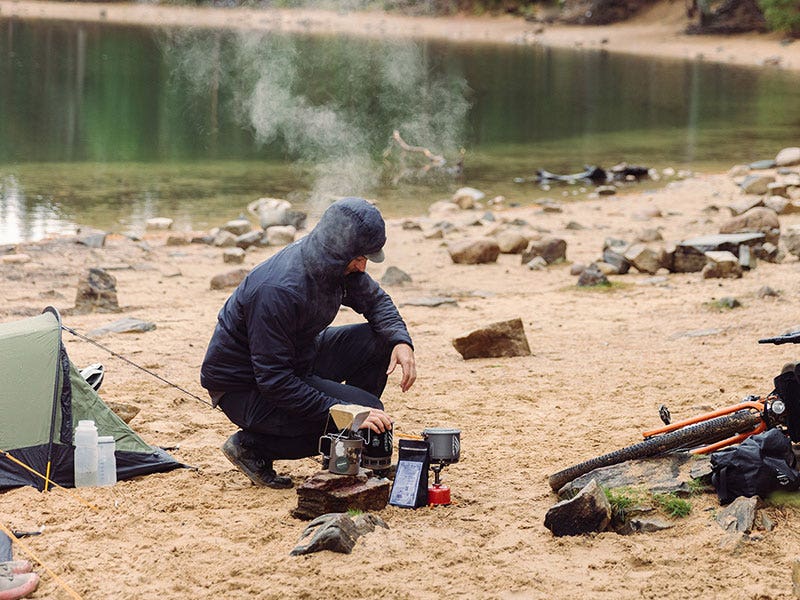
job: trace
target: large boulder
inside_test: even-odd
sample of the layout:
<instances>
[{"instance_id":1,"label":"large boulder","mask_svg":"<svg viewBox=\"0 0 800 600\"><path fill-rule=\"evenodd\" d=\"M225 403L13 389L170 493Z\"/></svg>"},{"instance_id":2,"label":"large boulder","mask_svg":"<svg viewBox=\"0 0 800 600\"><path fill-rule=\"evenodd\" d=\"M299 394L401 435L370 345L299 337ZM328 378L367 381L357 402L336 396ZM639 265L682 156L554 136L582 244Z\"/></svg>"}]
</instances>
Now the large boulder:
<instances>
[{"instance_id":1,"label":"large boulder","mask_svg":"<svg viewBox=\"0 0 800 600\"><path fill-rule=\"evenodd\" d=\"M776 165L779 167L785 167L789 166L800 165L800 147L788 147L782 149L777 155L775 159Z\"/></svg>"}]
</instances>

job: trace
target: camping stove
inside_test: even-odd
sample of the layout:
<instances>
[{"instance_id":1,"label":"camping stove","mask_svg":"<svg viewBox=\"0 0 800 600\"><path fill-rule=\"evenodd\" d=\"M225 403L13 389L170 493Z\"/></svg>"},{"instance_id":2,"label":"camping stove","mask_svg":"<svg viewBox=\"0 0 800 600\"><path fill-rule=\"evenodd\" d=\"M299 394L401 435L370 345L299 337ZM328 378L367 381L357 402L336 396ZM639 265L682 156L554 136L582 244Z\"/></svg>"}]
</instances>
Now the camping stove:
<instances>
[{"instance_id":1,"label":"camping stove","mask_svg":"<svg viewBox=\"0 0 800 600\"><path fill-rule=\"evenodd\" d=\"M441 472L445 466L458 462L460 455L460 430L456 429L436 428L426 428L423 432L423 438L428 442L431 468L434 474L434 482L428 489L428 505L449 505L451 501L450 488L440 482L440 476Z\"/></svg>"}]
</instances>

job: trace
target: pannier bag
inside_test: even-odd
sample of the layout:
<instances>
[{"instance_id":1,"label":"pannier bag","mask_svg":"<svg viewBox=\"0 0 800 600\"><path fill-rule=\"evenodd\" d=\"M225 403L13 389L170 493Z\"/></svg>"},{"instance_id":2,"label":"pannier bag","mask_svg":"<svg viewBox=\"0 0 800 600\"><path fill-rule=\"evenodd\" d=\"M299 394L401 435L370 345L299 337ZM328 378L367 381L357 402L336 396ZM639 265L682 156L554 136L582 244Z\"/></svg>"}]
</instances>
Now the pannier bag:
<instances>
[{"instance_id":1,"label":"pannier bag","mask_svg":"<svg viewBox=\"0 0 800 600\"><path fill-rule=\"evenodd\" d=\"M796 373L800 370L800 364L793 370L788 370L774 378L775 389L773 393L777 393L784 402L786 406L786 425L789 434L793 442L800 442L800 382Z\"/></svg>"},{"instance_id":2,"label":"pannier bag","mask_svg":"<svg viewBox=\"0 0 800 600\"><path fill-rule=\"evenodd\" d=\"M789 438L779 429L773 429L747 438L739 445L712 453L710 458L712 470L712 481L721 504L727 504L740 496L749 497L758 496L762 498L779 489L790 491L800 488L800 472L795 469L796 461Z\"/></svg>"}]
</instances>

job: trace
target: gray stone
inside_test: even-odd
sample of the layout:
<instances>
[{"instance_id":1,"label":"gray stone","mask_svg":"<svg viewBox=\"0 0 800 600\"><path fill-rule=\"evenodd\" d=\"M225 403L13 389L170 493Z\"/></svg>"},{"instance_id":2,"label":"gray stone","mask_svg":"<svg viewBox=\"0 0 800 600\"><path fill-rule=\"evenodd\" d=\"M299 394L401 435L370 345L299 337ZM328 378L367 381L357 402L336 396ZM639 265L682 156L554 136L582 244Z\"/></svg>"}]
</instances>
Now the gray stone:
<instances>
[{"instance_id":1,"label":"gray stone","mask_svg":"<svg viewBox=\"0 0 800 600\"><path fill-rule=\"evenodd\" d=\"M603 186L599 186L594 190L599 196L603 196L616 195L617 191L616 187L608 185Z\"/></svg>"},{"instance_id":2,"label":"gray stone","mask_svg":"<svg viewBox=\"0 0 800 600\"><path fill-rule=\"evenodd\" d=\"M475 205L478 202L484 198L485 194L479 190L469 187L462 187L454 193L451 199L453 203L458 205L463 209L472 209Z\"/></svg>"},{"instance_id":3,"label":"gray stone","mask_svg":"<svg viewBox=\"0 0 800 600\"><path fill-rule=\"evenodd\" d=\"M577 478L561 487L558 491L559 498L569 497L585 486L593 479L603 488L610 489L641 486L653 493L673 493L687 496L692 490L691 468L693 463L693 456L687 452L676 452L661 456L629 461L611 466L599 468Z\"/></svg>"},{"instance_id":4,"label":"gray stone","mask_svg":"<svg viewBox=\"0 0 800 600\"><path fill-rule=\"evenodd\" d=\"M92 248L100 248L104 247L107 235L107 233L102 231L82 228L76 240L76 243Z\"/></svg>"},{"instance_id":5,"label":"gray stone","mask_svg":"<svg viewBox=\"0 0 800 600\"><path fill-rule=\"evenodd\" d=\"M327 471L319 471L297 488L298 505L292 512L293 516L300 519L313 519L325 513L344 512L353 509L363 511L382 510L388 503L391 484L388 479L372 477L371 472L360 468L358 475L343 475L333 474Z\"/></svg>"},{"instance_id":6,"label":"gray stone","mask_svg":"<svg viewBox=\"0 0 800 600\"><path fill-rule=\"evenodd\" d=\"M84 314L94 312L119 312L120 308L118 302L116 284L116 278L105 270L97 268L90 268L83 279L79 282L77 290L74 310L74 314Z\"/></svg>"},{"instance_id":7,"label":"gray stone","mask_svg":"<svg viewBox=\"0 0 800 600\"><path fill-rule=\"evenodd\" d=\"M558 503L548 510L545 517L544 524L555 536L580 535L593 532L603 531L609 523L611 518L611 507L603 491L596 481L591 480L575 497Z\"/></svg>"},{"instance_id":8,"label":"gray stone","mask_svg":"<svg viewBox=\"0 0 800 600\"><path fill-rule=\"evenodd\" d=\"M249 212L258 218L261 228L265 230L272 226L289 224L287 212L291 209L291 203L283 199L269 198L261 198L248 204L247 208Z\"/></svg>"},{"instance_id":9,"label":"gray stone","mask_svg":"<svg viewBox=\"0 0 800 600\"><path fill-rule=\"evenodd\" d=\"M415 220L407 219L403 221L401 226L403 230L422 230L422 226Z\"/></svg>"},{"instance_id":10,"label":"gray stone","mask_svg":"<svg viewBox=\"0 0 800 600\"><path fill-rule=\"evenodd\" d=\"M616 274L626 274L629 270L632 264L625 257L625 251L628 245L605 246L602 255L602 262L613 266Z\"/></svg>"},{"instance_id":11,"label":"gray stone","mask_svg":"<svg viewBox=\"0 0 800 600\"><path fill-rule=\"evenodd\" d=\"M642 517L636 517L625 520L625 528L616 530L620 535L628 535L638 533L651 533L668 529L675 526L671 523L655 517L646 518Z\"/></svg>"},{"instance_id":12,"label":"gray stone","mask_svg":"<svg viewBox=\"0 0 800 600\"><path fill-rule=\"evenodd\" d=\"M754 529L755 520L757 505L759 500L758 497L744 498L746 497L738 497L730 504L719 511L715 520L727 533L748 533Z\"/></svg>"},{"instance_id":13,"label":"gray stone","mask_svg":"<svg viewBox=\"0 0 800 600\"><path fill-rule=\"evenodd\" d=\"M769 286L763 286L757 290L757 297L762 299L768 297L780 297L780 292L775 290Z\"/></svg>"},{"instance_id":14,"label":"gray stone","mask_svg":"<svg viewBox=\"0 0 800 600\"><path fill-rule=\"evenodd\" d=\"M238 269L233 271L229 271L225 273L218 274L211 279L210 286L210 290L218 290L235 287L245 278L249 271L246 269Z\"/></svg>"},{"instance_id":15,"label":"gray stone","mask_svg":"<svg viewBox=\"0 0 800 600\"><path fill-rule=\"evenodd\" d=\"M370 513L364 513L358 514L353 517L346 513L329 513L318 517L309 524L301 535L298 545L292 550L291 555L299 555L308 554L322 550L328 550L343 553L350 553L356 542L358 537L371 533L377 526L387 529L389 528L383 519Z\"/></svg>"},{"instance_id":16,"label":"gray stone","mask_svg":"<svg viewBox=\"0 0 800 600\"><path fill-rule=\"evenodd\" d=\"M520 318L493 323L485 327L456 338L452 342L454 347L464 359L527 356L531 354L529 345Z\"/></svg>"},{"instance_id":17,"label":"gray stone","mask_svg":"<svg viewBox=\"0 0 800 600\"><path fill-rule=\"evenodd\" d=\"M412 280L410 276L402 270L394 266L389 266L381 278L381 284L386 286L401 285L405 283L410 283Z\"/></svg>"},{"instance_id":18,"label":"gray stone","mask_svg":"<svg viewBox=\"0 0 800 600\"><path fill-rule=\"evenodd\" d=\"M223 263L239 264L243 264L246 254L245 250L236 246L235 248L227 248L223 253Z\"/></svg>"},{"instance_id":19,"label":"gray stone","mask_svg":"<svg viewBox=\"0 0 800 600\"><path fill-rule=\"evenodd\" d=\"M746 245L739 246L738 261L742 269L749 270L756 268L757 264L757 256L751 247Z\"/></svg>"},{"instance_id":20,"label":"gray stone","mask_svg":"<svg viewBox=\"0 0 800 600\"><path fill-rule=\"evenodd\" d=\"M596 263L591 263L580 275L576 284L580 287L608 286L610 283L605 274L601 272Z\"/></svg>"},{"instance_id":21,"label":"gray stone","mask_svg":"<svg viewBox=\"0 0 800 600\"><path fill-rule=\"evenodd\" d=\"M94 329L89 332L89 336L94 337L99 337L111 333L141 333L151 331L156 329L156 324L131 317L126 317L101 327Z\"/></svg>"},{"instance_id":22,"label":"gray stone","mask_svg":"<svg viewBox=\"0 0 800 600\"><path fill-rule=\"evenodd\" d=\"M754 170L765 170L775 168L776 164L776 161L771 159L763 159L765 160L754 161L748 165L749 169Z\"/></svg>"},{"instance_id":23,"label":"gray stone","mask_svg":"<svg viewBox=\"0 0 800 600\"><path fill-rule=\"evenodd\" d=\"M579 276L587 269L587 265L580 263L575 263L570 266L570 275L575 276Z\"/></svg>"},{"instance_id":24,"label":"gray stone","mask_svg":"<svg viewBox=\"0 0 800 600\"><path fill-rule=\"evenodd\" d=\"M564 239L552 237L548 237L540 240L535 240L531 242L530 246L522 255L521 264L527 264L535 257L540 256L545 259L548 264L552 264L558 261L566 259L567 242Z\"/></svg>"},{"instance_id":25,"label":"gray stone","mask_svg":"<svg viewBox=\"0 0 800 600\"><path fill-rule=\"evenodd\" d=\"M22 253L16 253L12 254L6 254L0 257L0 263L7 264L24 264L29 262L32 260L29 254Z\"/></svg>"},{"instance_id":26,"label":"gray stone","mask_svg":"<svg viewBox=\"0 0 800 600\"><path fill-rule=\"evenodd\" d=\"M570 221L565 225L565 229L570 230L577 231L584 230L587 228L575 221Z\"/></svg>"},{"instance_id":27,"label":"gray stone","mask_svg":"<svg viewBox=\"0 0 800 600\"><path fill-rule=\"evenodd\" d=\"M448 252L453 262L459 264L479 264L492 263L496 261L500 253L500 248L498 244L494 239L485 237L479 238L471 238L455 241L448 244Z\"/></svg>"},{"instance_id":28,"label":"gray stone","mask_svg":"<svg viewBox=\"0 0 800 600\"><path fill-rule=\"evenodd\" d=\"M655 228L648 228L641 231L637 238L637 242L649 243L651 242L662 241L663 237L659 229Z\"/></svg>"},{"instance_id":29,"label":"gray stone","mask_svg":"<svg viewBox=\"0 0 800 600\"><path fill-rule=\"evenodd\" d=\"M435 307L446 305L456 306L458 301L454 298L444 297L423 297L421 298L411 299L401 303L401 306L412 306Z\"/></svg>"},{"instance_id":30,"label":"gray stone","mask_svg":"<svg viewBox=\"0 0 800 600\"><path fill-rule=\"evenodd\" d=\"M741 182L740 187L743 193L761 195L766 194L768 190L768 184L774 182L775 180L774 176L761 174L763 175L749 175Z\"/></svg>"}]
</instances>

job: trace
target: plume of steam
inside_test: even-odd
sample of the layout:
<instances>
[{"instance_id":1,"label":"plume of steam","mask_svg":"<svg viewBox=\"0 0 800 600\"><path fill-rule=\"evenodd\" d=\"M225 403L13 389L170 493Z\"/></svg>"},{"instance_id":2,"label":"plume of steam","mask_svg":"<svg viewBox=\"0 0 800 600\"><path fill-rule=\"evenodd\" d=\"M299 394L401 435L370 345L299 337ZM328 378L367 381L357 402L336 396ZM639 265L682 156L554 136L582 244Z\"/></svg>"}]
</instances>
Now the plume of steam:
<instances>
[{"instance_id":1,"label":"plume of steam","mask_svg":"<svg viewBox=\"0 0 800 600\"><path fill-rule=\"evenodd\" d=\"M281 144L297 164L313 176L312 200L349 195L368 196L380 180L381 164L376 158L394 128L401 130L405 138L450 153L460 146L469 103L466 99L467 85L458 74L433 74L432 61L421 45L412 41L388 44L366 44L343 39L326 40L322 58L306 56L309 44L299 44L297 38L264 32L256 33L221 34L216 32L167 33L163 46L175 75L188 82L191 93L203 95L213 86L226 90L227 105L221 109L231 111L238 121L251 129L258 144ZM314 72L313 60L323 60L322 72ZM327 90L314 96L315 85Z\"/></svg>"}]
</instances>

